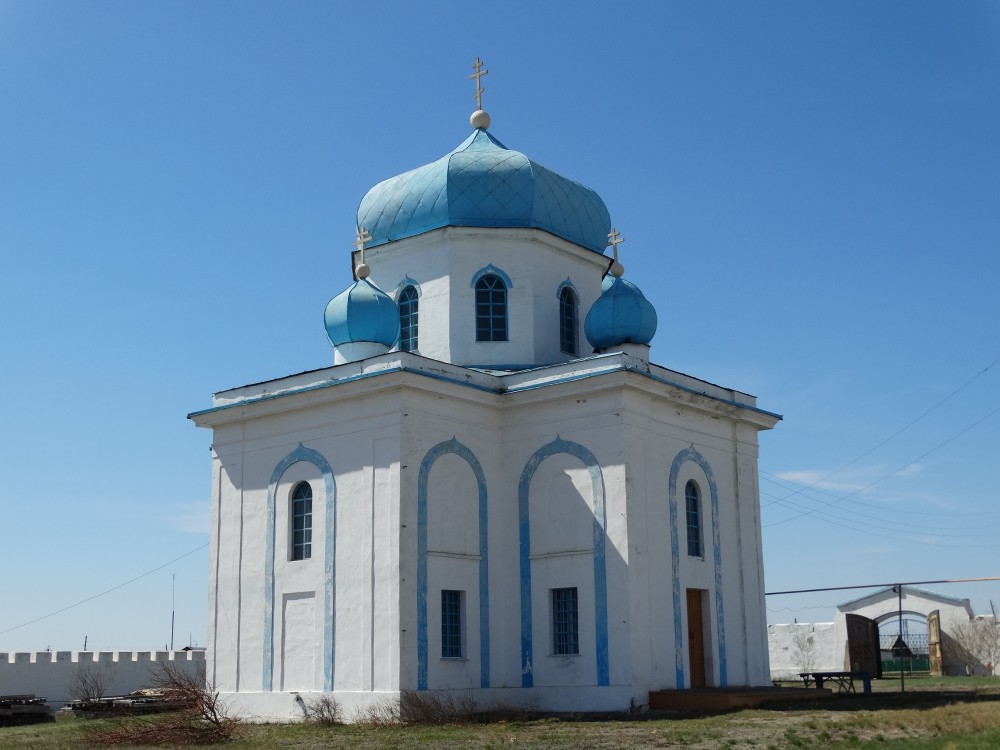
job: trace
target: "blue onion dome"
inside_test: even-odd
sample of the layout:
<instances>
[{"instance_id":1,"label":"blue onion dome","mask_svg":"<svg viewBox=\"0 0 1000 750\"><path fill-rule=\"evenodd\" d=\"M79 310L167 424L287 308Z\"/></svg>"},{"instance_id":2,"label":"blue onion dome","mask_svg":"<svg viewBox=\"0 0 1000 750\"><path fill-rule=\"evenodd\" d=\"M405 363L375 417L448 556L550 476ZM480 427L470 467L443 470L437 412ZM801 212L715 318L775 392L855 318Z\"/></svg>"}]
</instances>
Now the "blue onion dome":
<instances>
[{"instance_id":1,"label":"blue onion dome","mask_svg":"<svg viewBox=\"0 0 1000 750\"><path fill-rule=\"evenodd\" d=\"M362 200L357 213L357 225L368 229L372 238L368 246L373 247L447 226L472 227L524 227L541 229L581 246L603 254L611 224L608 210L597 193L538 164L519 152L510 150L486 131L485 127L479 127L455 150L431 163L384 181L371 188Z\"/></svg>"},{"instance_id":2,"label":"blue onion dome","mask_svg":"<svg viewBox=\"0 0 1000 750\"><path fill-rule=\"evenodd\" d=\"M628 343L648 345L656 332L657 322L656 311L637 286L621 277L607 276L603 285L604 291L591 308L586 316L584 328L587 339L595 349L603 349Z\"/></svg>"},{"instance_id":3,"label":"blue onion dome","mask_svg":"<svg viewBox=\"0 0 1000 750\"><path fill-rule=\"evenodd\" d=\"M392 298L365 278L361 278L329 302L325 311L324 320L329 340L336 347L344 344L364 342L381 344L389 348L395 345L399 336L399 311Z\"/></svg>"}]
</instances>

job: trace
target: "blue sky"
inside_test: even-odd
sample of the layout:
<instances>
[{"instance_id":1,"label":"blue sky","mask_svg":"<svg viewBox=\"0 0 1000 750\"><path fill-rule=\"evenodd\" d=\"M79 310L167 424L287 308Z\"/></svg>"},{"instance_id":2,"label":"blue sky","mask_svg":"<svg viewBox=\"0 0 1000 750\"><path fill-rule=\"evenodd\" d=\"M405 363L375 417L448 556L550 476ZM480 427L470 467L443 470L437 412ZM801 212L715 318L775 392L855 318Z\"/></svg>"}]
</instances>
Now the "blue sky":
<instances>
[{"instance_id":1,"label":"blue sky","mask_svg":"<svg viewBox=\"0 0 1000 750\"><path fill-rule=\"evenodd\" d=\"M767 590L999 575L1000 273L1000 6L995 3L829 2L470 3L0 2L0 384L5 397L0 435L3 523L0 650L98 649L159 649L169 642L172 584L176 592L175 645L206 642L209 438L184 416L209 405L211 392L327 365L333 361L320 319L327 300L347 286L356 204L373 183L441 156L465 138L474 103L470 64L479 55L486 63L484 103L500 141L599 191L624 237L622 261L660 313L651 358L664 366L758 395L760 405L786 418L761 438L761 490ZM770 622L828 620L850 591L768 599ZM1000 584L928 586L972 601L977 612L1000 600Z\"/></svg>"}]
</instances>

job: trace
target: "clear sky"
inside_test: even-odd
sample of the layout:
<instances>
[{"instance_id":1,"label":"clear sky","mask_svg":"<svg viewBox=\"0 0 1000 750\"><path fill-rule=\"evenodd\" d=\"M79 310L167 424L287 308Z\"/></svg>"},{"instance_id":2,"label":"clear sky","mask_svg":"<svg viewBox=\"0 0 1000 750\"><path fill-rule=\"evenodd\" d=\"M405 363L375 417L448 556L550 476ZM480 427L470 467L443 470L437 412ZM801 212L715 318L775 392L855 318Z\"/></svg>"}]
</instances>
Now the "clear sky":
<instances>
[{"instance_id":1,"label":"clear sky","mask_svg":"<svg viewBox=\"0 0 1000 750\"><path fill-rule=\"evenodd\" d=\"M466 137L474 104L470 65L478 55L486 62L484 105L501 142L598 191L625 239L621 260L660 313L651 355L658 364L759 396L759 405L786 418L761 438L760 478L767 590L1000 575L1000 301L1000 5L995 2L503 2L72 2L0 0L0 500L0 650L157 648L169 643L172 593L176 611L175 645L206 642L210 433L194 428L185 414L210 406L211 392L328 365L333 360L321 321L325 303L350 283L349 260L357 202L374 183L442 156ZM767 599L770 622L827 620L852 591ZM979 612L1000 601L1000 584L927 586L971 601Z\"/></svg>"}]
</instances>

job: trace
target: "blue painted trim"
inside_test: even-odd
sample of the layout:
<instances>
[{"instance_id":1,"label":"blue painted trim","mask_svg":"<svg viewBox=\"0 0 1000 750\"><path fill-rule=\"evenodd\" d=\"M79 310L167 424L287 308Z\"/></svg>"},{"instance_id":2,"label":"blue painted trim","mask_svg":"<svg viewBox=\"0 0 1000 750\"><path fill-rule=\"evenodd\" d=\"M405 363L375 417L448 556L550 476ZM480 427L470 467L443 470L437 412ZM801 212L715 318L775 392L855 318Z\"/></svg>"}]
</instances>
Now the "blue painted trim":
<instances>
[{"instance_id":1,"label":"blue painted trim","mask_svg":"<svg viewBox=\"0 0 1000 750\"><path fill-rule=\"evenodd\" d=\"M479 541L479 581L480 687L490 688L489 588L488 559L488 501L486 479L480 462L472 451L454 438L440 443L428 451L421 463L418 479L417 522L418 530L417 611L417 624L418 690L428 690L428 662L429 654L427 630L428 562L428 537L427 518L429 473L434 463L442 456L450 453L458 456L468 463L476 479L478 487Z\"/></svg>"},{"instance_id":2,"label":"blue painted trim","mask_svg":"<svg viewBox=\"0 0 1000 750\"><path fill-rule=\"evenodd\" d=\"M406 372L440 381L463 386L493 394L501 393L502 389L484 386L458 379L401 366L397 366L376 372L364 373L335 380L315 384L277 393L271 393L245 399L240 401L211 408L189 414L188 419L230 409L237 408L286 397L328 388L381 376Z\"/></svg>"},{"instance_id":3,"label":"blue painted trim","mask_svg":"<svg viewBox=\"0 0 1000 750\"><path fill-rule=\"evenodd\" d=\"M671 561L671 589L673 610L675 675L675 689L684 689L685 676L684 665L685 661L684 636L679 568L680 564L678 522L677 496L676 491L677 475L683 460L679 454L672 464L669 476L668 504L669 514Z\"/></svg>"},{"instance_id":4,"label":"blue painted trim","mask_svg":"<svg viewBox=\"0 0 1000 750\"><path fill-rule=\"evenodd\" d=\"M534 666L531 597L532 591L530 549L530 483L537 468L544 460L554 455L564 453L574 456L582 462L590 474L594 499L593 548L595 619L595 646L597 681L598 686L606 686L610 684L605 539L606 515L603 475L597 459L587 448L577 443L557 438L539 449L528 459L520 478L518 489L521 620L521 653L522 687L532 687Z\"/></svg>"},{"instance_id":5,"label":"blue painted trim","mask_svg":"<svg viewBox=\"0 0 1000 750\"><path fill-rule=\"evenodd\" d=\"M556 298L561 300L561 294L563 289L568 287L572 292L578 304L580 299L579 294L571 280L568 278L558 286L556 292Z\"/></svg>"},{"instance_id":6,"label":"blue painted trim","mask_svg":"<svg viewBox=\"0 0 1000 750\"><path fill-rule=\"evenodd\" d=\"M513 284L509 275L502 270L490 264L476 272L473 276L469 287L475 287L476 283L483 277L487 275L495 275L503 281L508 289L513 288Z\"/></svg>"},{"instance_id":7,"label":"blue painted trim","mask_svg":"<svg viewBox=\"0 0 1000 750\"><path fill-rule=\"evenodd\" d=\"M720 687L728 686L728 678L721 551L721 535L719 513L719 500L717 486L711 467L705 458L693 446L678 453L671 465L668 488L671 531L672 580L676 670L676 687L681 690L684 686L684 670L685 642L681 604L680 585L678 523L678 491L677 484L680 468L685 461L693 461L704 471L710 491L715 595Z\"/></svg>"},{"instance_id":8,"label":"blue painted trim","mask_svg":"<svg viewBox=\"0 0 1000 750\"><path fill-rule=\"evenodd\" d=\"M613 365L600 370L554 379L541 383L510 387L503 390L507 393L513 393L533 390L553 385L582 380L615 372L631 372L688 393L704 397L713 401L759 413L781 420L783 416L760 408L730 399L721 398L650 373L645 371L618 365ZM545 366L533 366L525 369L544 369ZM577 362L585 362L592 358L580 358ZM615 352L609 355L614 356Z\"/></svg>"},{"instance_id":9,"label":"blue painted trim","mask_svg":"<svg viewBox=\"0 0 1000 750\"><path fill-rule=\"evenodd\" d=\"M194 418L229 409L332 387L369 378L398 373L406 372L436 380L495 394L524 392L537 389L596 377L615 372L632 372L689 393L695 394L715 401L779 419L783 419L782 415L732 400L720 398L643 371L616 365L591 372L559 378L536 384L510 387L490 387L405 366L397 366L376 372L364 373L277 393L266 394L207 409L189 413L187 418ZM499 366L493 365L467 366L466 369L477 370L541 370L552 365ZM598 357L588 357L576 361L585 362Z\"/></svg>"},{"instance_id":10,"label":"blue painted trim","mask_svg":"<svg viewBox=\"0 0 1000 750\"><path fill-rule=\"evenodd\" d=\"M401 292L407 287L410 286L414 287L417 293L418 299L422 297L422 290L418 282L407 276L395 287L395 289L392 296L394 301L398 304Z\"/></svg>"},{"instance_id":11,"label":"blue painted trim","mask_svg":"<svg viewBox=\"0 0 1000 750\"><path fill-rule=\"evenodd\" d=\"M325 488L325 515L327 528L323 530L325 540L324 551L324 600L323 605L324 623L323 644L324 692L333 691L335 672L334 634L335 624L335 552L336 530L335 501L335 483L331 467L322 454L301 444L278 463L273 470L268 486L266 509L264 592L264 634L262 691L269 692L273 690L273 668L275 587L274 583L276 516L276 487L285 471L294 464L303 461L315 465L321 472Z\"/></svg>"}]
</instances>

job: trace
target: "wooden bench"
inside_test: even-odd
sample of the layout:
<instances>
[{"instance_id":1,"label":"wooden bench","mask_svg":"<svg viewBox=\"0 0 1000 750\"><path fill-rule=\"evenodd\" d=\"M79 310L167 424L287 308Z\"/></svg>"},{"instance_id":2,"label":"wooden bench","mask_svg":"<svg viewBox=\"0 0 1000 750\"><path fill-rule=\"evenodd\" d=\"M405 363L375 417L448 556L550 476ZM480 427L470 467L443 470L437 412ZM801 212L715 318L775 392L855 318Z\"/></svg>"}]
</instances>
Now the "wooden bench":
<instances>
[{"instance_id":1,"label":"wooden bench","mask_svg":"<svg viewBox=\"0 0 1000 750\"><path fill-rule=\"evenodd\" d=\"M813 683L819 688L823 688L825 682L835 683L838 687L838 692L847 692L856 693L854 679L861 679L863 686L863 692L867 694L871 693L871 680L869 672L829 671L800 672L799 674L807 688Z\"/></svg>"}]
</instances>

